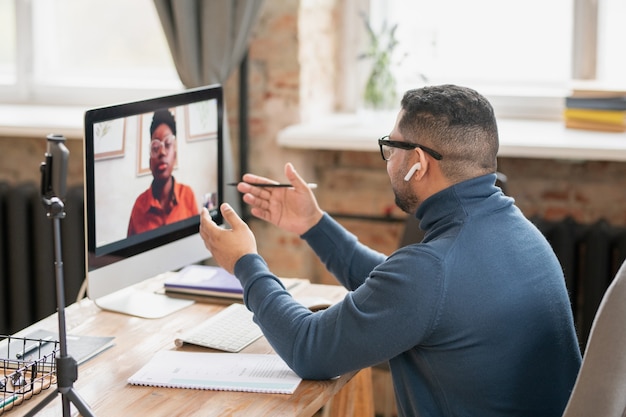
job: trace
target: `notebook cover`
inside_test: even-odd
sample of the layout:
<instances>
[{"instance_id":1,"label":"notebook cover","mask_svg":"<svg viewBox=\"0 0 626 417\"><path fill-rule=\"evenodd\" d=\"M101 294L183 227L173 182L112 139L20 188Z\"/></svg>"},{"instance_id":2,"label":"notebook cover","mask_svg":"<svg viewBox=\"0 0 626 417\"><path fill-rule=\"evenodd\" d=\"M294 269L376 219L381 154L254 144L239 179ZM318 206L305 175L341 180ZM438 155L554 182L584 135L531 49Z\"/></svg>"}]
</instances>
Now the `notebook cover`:
<instances>
[{"instance_id":1,"label":"notebook cover","mask_svg":"<svg viewBox=\"0 0 626 417\"><path fill-rule=\"evenodd\" d=\"M7 345L7 338L0 343L0 359L14 361L18 359L24 361L32 361L50 354L55 350L59 350L59 337L58 333L42 329L38 329L26 335L25 338L12 337L9 345ZM75 359L78 365L80 365L107 349L114 345L114 337L110 336L93 336L66 334L67 353ZM24 357L18 357L17 354L21 354L24 348L31 345L39 340L37 348L30 350Z\"/></svg>"},{"instance_id":2,"label":"notebook cover","mask_svg":"<svg viewBox=\"0 0 626 417\"><path fill-rule=\"evenodd\" d=\"M184 268L177 273L169 276L164 283L164 287L166 291L173 291L194 294L221 295L241 298L243 294L243 289L239 281L236 277L225 270L219 267L199 265L191 265Z\"/></svg>"}]
</instances>

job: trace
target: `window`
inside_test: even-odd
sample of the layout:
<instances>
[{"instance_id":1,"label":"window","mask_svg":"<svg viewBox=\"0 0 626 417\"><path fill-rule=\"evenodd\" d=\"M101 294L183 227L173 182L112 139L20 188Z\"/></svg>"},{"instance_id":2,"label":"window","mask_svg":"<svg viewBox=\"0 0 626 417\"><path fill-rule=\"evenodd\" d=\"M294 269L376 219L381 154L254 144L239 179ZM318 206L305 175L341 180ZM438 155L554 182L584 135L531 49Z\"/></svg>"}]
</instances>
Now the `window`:
<instances>
[{"instance_id":1,"label":"window","mask_svg":"<svg viewBox=\"0 0 626 417\"><path fill-rule=\"evenodd\" d=\"M409 2L400 0L369 0L369 22L376 33L397 23L396 37L399 43L394 52L393 72L400 92L426 84L455 83L472 87L489 97L500 116L510 116L557 119L561 116L563 97L568 94L574 82L572 74L581 73L575 66L574 56L579 56L585 64L593 68L591 80L615 88L624 78L626 63L621 40L626 37L626 28L623 24L626 8L624 0L597 0L597 9L595 0L529 0L516 2L496 0L413 0ZM589 39L596 39L595 30L598 42L589 47ZM588 13L590 6L596 13Z\"/></svg>"},{"instance_id":2,"label":"window","mask_svg":"<svg viewBox=\"0 0 626 417\"><path fill-rule=\"evenodd\" d=\"M0 94L4 103L20 103L86 105L109 104L182 89L155 7L151 0L118 0L96 1L72 0L0 0Z\"/></svg>"},{"instance_id":3,"label":"window","mask_svg":"<svg viewBox=\"0 0 626 417\"><path fill-rule=\"evenodd\" d=\"M528 0L521 2L494 0L475 0L471 1L441 0L435 2L422 0L409 2L388 1L386 5L390 22L395 21L398 25L399 52L407 58L396 67L399 81L404 87L416 81L415 72L419 72L428 80L438 84L447 81L462 84L563 86L569 75L571 19L569 13L571 0ZM383 13L372 13L372 16L381 16Z\"/></svg>"},{"instance_id":4,"label":"window","mask_svg":"<svg viewBox=\"0 0 626 417\"><path fill-rule=\"evenodd\" d=\"M626 51L624 47L623 41L626 37L626 27L624 24L624 16L626 16L626 3L622 0L600 0L599 6L598 27L598 58L596 74L598 79L610 85L615 85L619 88L623 88L626 81Z\"/></svg>"},{"instance_id":5,"label":"window","mask_svg":"<svg viewBox=\"0 0 626 417\"><path fill-rule=\"evenodd\" d=\"M14 82L15 78L15 71L14 71L16 59L15 34L15 12L13 2L5 0L0 0L0 84L9 84Z\"/></svg>"}]
</instances>

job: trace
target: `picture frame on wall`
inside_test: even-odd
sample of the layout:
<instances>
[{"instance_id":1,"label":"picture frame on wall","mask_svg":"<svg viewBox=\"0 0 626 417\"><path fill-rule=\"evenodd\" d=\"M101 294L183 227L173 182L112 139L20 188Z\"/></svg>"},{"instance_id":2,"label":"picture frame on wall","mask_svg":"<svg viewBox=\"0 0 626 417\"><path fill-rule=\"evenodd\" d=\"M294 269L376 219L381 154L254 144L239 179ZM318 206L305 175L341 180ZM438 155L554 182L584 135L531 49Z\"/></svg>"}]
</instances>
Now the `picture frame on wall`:
<instances>
[{"instance_id":1,"label":"picture frame on wall","mask_svg":"<svg viewBox=\"0 0 626 417\"><path fill-rule=\"evenodd\" d=\"M185 119L187 135L187 141L190 142L217 138L217 110L218 112L216 99L204 102L194 103L187 106Z\"/></svg>"},{"instance_id":2,"label":"picture frame on wall","mask_svg":"<svg viewBox=\"0 0 626 417\"><path fill-rule=\"evenodd\" d=\"M123 157L125 153L125 128L126 122L124 118L120 120L113 120L101 122L94 126L94 156L96 160L108 159L113 158Z\"/></svg>"}]
</instances>

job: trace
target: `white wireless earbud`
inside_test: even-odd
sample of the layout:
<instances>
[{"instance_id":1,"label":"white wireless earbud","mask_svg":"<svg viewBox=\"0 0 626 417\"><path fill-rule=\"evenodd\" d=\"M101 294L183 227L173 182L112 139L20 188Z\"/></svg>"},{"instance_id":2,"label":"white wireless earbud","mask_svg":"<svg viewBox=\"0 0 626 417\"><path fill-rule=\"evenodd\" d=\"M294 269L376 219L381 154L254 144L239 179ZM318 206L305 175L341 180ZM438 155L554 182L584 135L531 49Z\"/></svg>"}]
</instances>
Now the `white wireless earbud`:
<instances>
[{"instance_id":1,"label":"white wireless earbud","mask_svg":"<svg viewBox=\"0 0 626 417\"><path fill-rule=\"evenodd\" d=\"M405 177L404 176L404 181L409 181L411 178L415 173L417 171L421 169L421 163L418 162L413 165L407 173Z\"/></svg>"}]
</instances>

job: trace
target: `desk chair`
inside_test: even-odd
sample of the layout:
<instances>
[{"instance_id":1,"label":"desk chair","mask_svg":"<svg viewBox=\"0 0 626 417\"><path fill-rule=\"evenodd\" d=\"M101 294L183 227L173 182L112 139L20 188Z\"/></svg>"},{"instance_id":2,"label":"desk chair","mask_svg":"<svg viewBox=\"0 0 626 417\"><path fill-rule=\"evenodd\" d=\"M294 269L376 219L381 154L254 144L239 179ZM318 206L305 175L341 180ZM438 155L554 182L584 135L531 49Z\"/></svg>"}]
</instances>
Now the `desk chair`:
<instances>
[{"instance_id":1,"label":"desk chair","mask_svg":"<svg viewBox=\"0 0 626 417\"><path fill-rule=\"evenodd\" d=\"M626 260L621 266L611 284L604 295L593 321L586 347L581 368L568 403L562 417L621 417L626 415Z\"/></svg>"}]
</instances>

